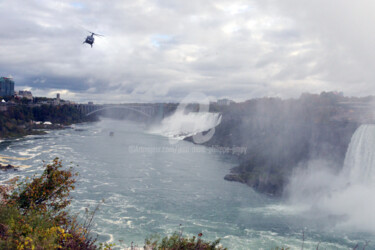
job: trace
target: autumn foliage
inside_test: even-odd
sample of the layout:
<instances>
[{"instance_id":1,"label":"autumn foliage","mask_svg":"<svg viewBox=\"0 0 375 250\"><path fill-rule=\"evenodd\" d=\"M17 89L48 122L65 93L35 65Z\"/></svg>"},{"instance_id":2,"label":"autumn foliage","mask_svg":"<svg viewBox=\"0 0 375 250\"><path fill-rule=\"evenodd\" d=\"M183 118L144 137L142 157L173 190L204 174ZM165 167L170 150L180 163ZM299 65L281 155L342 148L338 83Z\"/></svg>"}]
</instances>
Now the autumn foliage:
<instances>
[{"instance_id":1,"label":"autumn foliage","mask_svg":"<svg viewBox=\"0 0 375 250\"><path fill-rule=\"evenodd\" d=\"M68 214L66 208L71 202L69 192L75 188L75 178L77 175L72 169L64 170L60 161L56 158L52 163L45 166L45 170L40 177L36 177L19 182L15 179L11 180L0 188L0 249L96 249L95 241L89 235L87 229L82 226L77 222L77 218Z\"/></svg>"}]
</instances>

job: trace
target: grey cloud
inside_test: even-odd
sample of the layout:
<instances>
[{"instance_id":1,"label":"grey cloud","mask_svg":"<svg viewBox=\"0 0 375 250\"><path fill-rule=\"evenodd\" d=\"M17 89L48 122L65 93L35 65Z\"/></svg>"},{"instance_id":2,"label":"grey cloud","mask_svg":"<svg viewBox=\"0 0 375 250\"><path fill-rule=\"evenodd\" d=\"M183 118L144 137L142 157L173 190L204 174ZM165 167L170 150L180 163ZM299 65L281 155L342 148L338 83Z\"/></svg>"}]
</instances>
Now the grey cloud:
<instances>
[{"instance_id":1,"label":"grey cloud","mask_svg":"<svg viewBox=\"0 0 375 250\"><path fill-rule=\"evenodd\" d=\"M198 0L186 1L158 0L110 1L35 1L5 0L0 3L0 74L5 75L13 74L17 86L28 86L41 94L60 89L72 92L71 97L78 101L88 100L94 95L96 100L106 102L124 100L163 101L178 101L182 96L194 91L201 91L211 96L226 97L239 100L272 95L287 97L294 97L305 91L343 90L347 94L375 93L373 85L375 74L371 67L375 62L375 52L372 48L375 37L371 24L375 21L371 11L375 4L365 0L354 3L340 0L340 5L334 5L330 2L289 0L285 1L259 0L250 1L234 0L202 1ZM82 43L87 34L86 29L106 35L101 38L96 38L93 49Z\"/></svg>"},{"instance_id":2,"label":"grey cloud","mask_svg":"<svg viewBox=\"0 0 375 250\"><path fill-rule=\"evenodd\" d=\"M329 82L330 88L343 89L346 93L360 95L373 94L375 89L372 83L375 79L375 72L371 69L375 63L375 53L373 46L375 39L375 29L372 24L375 20L373 13L375 6L374 1L362 0L353 2L348 0L336 2L337 1L300 1L289 0L277 2L277 6L282 13L294 19L297 27L303 37L309 37L310 39L319 41L320 45L315 54L310 56L311 60L316 62L316 68L321 74L321 80ZM353 85L355 82L357 86Z\"/></svg>"}]
</instances>

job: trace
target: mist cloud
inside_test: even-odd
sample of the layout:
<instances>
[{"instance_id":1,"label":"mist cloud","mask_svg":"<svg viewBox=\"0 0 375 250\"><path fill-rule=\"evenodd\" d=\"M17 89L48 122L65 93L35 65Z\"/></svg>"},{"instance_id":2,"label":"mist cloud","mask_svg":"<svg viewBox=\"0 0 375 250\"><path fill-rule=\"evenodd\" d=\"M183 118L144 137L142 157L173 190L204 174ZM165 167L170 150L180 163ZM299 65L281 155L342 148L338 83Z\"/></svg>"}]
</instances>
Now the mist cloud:
<instances>
[{"instance_id":1,"label":"mist cloud","mask_svg":"<svg viewBox=\"0 0 375 250\"><path fill-rule=\"evenodd\" d=\"M373 212L375 208L375 201L372 196L375 191L373 166L375 157L373 150L375 142L375 125L361 125L354 134L351 140L345 159L344 167L335 166L329 162L321 160L313 160L307 163L307 165L295 170L286 189L290 203L303 217L312 219L331 229L336 228L342 230L375 233L375 217Z\"/></svg>"}]
</instances>

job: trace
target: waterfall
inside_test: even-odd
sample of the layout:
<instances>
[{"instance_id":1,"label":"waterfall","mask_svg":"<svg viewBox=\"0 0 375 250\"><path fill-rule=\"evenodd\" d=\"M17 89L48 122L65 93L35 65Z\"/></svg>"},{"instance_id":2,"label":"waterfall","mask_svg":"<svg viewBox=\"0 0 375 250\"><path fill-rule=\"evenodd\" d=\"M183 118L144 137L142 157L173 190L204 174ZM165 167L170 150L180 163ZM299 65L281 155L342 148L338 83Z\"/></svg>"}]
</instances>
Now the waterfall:
<instances>
[{"instance_id":1,"label":"waterfall","mask_svg":"<svg viewBox=\"0 0 375 250\"><path fill-rule=\"evenodd\" d=\"M221 121L221 116L219 113L201 112L192 112L186 113L178 109L173 115L162 120L160 125L149 130L152 133L161 134L161 135L169 137L169 138L182 139L186 137L195 135L195 134L209 130L217 126Z\"/></svg>"},{"instance_id":2,"label":"waterfall","mask_svg":"<svg viewBox=\"0 0 375 250\"><path fill-rule=\"evenodd\" d=\"M361 125L355 132L353 135L346 154L344 164L343 172L342 174L348 179L350 183L358 183L367 184L375 181L375 129L375 125Z\"/></svg>"},{"instance_id":3,"label":"waterfall","mask_svg":"<svg viewBox=\"0 0 375 250\"><path fill-rule=\"evenodd\" d=\"M300 169L293 174L288 185L289 196L289 202L304 218L308 217L317 221L328 228L336 227L344 230L375 233L375 198L374 200L375 186L375 125L361 125L353 134L347 150L342 171L338 174L329 162L318 160L312 160L308 162L306 166Z\"/></svg>"}]
</instances>

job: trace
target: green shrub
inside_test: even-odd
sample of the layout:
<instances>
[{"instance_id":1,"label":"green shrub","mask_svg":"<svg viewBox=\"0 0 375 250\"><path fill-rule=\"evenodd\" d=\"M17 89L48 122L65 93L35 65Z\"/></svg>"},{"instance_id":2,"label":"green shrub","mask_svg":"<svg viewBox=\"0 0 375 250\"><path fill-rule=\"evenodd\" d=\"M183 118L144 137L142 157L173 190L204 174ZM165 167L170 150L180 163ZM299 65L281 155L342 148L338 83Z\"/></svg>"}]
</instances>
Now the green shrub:
<instances>
[{"instance_id":1,"label":"green shrub","mask_svg":"<svg viewBox=\"0 0 375 250\"><path fill-rule=\"evenodd\" d=\"M146 249L167 249L172 250L183 249L190 250L188 249L197 250L203 250L226 249L219 245L220 239L216 240L212 242L205 241L200 238L204 235L202 233L198 234L198 237L194 236L190 238L188 237L183 237L181 233L175 232L173 235L164 237L160 241L157 236L146 239L145 243L146 245Z\"/></svg>"}]
</instances>

